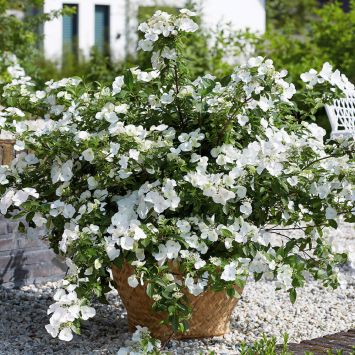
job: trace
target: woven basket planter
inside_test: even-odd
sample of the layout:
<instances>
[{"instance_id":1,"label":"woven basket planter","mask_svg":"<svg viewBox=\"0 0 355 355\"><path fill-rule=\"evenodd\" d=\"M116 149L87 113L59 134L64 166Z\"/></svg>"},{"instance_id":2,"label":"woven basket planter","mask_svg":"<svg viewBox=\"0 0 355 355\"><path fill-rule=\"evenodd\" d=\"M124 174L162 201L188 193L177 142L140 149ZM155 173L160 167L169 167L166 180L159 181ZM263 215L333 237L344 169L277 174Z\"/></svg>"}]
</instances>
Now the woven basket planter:
<instances>
[{"instance_id":1,"label":"woven basket planter","mask_svg":"<svg viewBox=\"0 0 355 355\"><path fill-rule=\"evenodd\" d=\"M0 164L3 165L10 165L15 155L14 152L14 148L15 142L14 140L0 139Z\"/></svg>"},{"instance_id":2,"label":"woven basket planter","mask_svg":"<svg viewBox=\"0 0 355 355\"><path fill-rule=\"evenodd\" d=\"M128 285L127 278L133 274L132 268L127 264L120 269L113 265L112 270L113 276L118 292L127 311L129 331L133 332L137 325L148 327L153 337L157 338L163 341L170 339L184 339L205 338L224 335L229 332L230 319L234 308L238 300L237 298L230 298L223 292L219 292L207 291L198 296L194 296L187 292L185 293L192 308L192 316L189 322L189 331L183 334L173 334L171 327L159 323L166 318L166 314L153 311L152 308L153 301L147 295L145 286L138 286L134 289ZM236 287L236 291L241 295L242 289Z\"/></svg>"}]
</instances>

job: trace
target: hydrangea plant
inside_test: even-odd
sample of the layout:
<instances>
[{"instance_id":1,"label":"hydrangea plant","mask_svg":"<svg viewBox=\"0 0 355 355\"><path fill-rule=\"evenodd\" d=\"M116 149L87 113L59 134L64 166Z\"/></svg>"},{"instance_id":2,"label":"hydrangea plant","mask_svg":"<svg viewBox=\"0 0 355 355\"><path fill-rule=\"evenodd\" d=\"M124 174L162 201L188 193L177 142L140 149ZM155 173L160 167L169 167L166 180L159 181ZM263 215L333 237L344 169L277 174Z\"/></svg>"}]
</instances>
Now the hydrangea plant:
<instances>
[{"instance_id":1,"label":"hydrangea plant","mask_svg":"<svg viewBox=\"0 0 355 355\"><path fill-rule=\"evenodd\" d=\"M292 302L296 297L296 289L304 285L306 278L313 278L332 288L338 287L337 265L346 261L346 255L334 253L323 234L325 228L337 228L338 217L354 223L354 144L352 139L324 142L325 131L315 124L299 123L300 112L294 102L295 86L285 80L287 71L277 72L271 60L258 57L249 59L247 64L236 67L231 75L218 80L210 74L196 78L189 77L189 61L181 50L181 43L198 28L190 10L182 10L177 17L160 11L138 27L145 37L139 43L139 49L152 53L152 69L133 68L116 78L111 87L92 87L75 77L49 83L40 91L12 56L6 55L8 83L3 82L3 100L7 104L0 111L1 128L13 134L17 156L9 166L1 166L0 185L1 196L0 207L2 215L20 219L20 230L40 234L48 239L55 252L65 256L69 270L48 311L51 315L47 330L54 337L69 341L80 328L80 321L95 316L92 299L104 299L112 284L111 266L129 263L133 270L128 279L130 287L145 285L157 311L164 311L175 332L187 330L191 311L184 290L196 296L208 289L225 292L231 297L236 296L235 285L243 287L249 276L259 280L263 277L275 277L277 288L288 290ZM303 100L312 108L324 104L354 87L345 77L326 64L320 72L313 70L301 76L307 86ZM180 270L182 279L177 280L171 271L172 262ZM302 111L304 119L313 113Z\"/></svg>"}]
</instances>

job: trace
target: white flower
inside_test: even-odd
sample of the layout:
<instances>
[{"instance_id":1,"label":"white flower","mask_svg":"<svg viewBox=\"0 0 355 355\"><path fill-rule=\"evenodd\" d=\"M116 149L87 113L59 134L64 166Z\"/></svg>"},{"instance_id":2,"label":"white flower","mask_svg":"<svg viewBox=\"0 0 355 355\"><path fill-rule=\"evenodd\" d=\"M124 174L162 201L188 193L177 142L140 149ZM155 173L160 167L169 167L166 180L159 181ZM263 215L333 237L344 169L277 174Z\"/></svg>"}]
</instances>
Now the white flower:
<instances>
[{"instance_id":1,"label":"white flower","mask_svg":"<svg viewBox=\"0 0 355 355\"><path fill-rule=\"evenodd\" d=\"M194 265L195 269L199 269L205 266L206 264L206 262L202 259L198 259L195 263Z\"/></svg>"},{"instance_id":2,"label":"white flower","mask_svg":"<svg viewBox=\"0 0 355 355\"><path fill-rule=\"evenodd\" d=\"M146 195L145 200L146 202L150 202L152 204L155 211L160 214L169 208L169 204L167 200L163 199L165 198L157 192L155 191L151 191Z\"/></svg>"},{"instance_id":3,"label":"white flower","mask_svg":"<svg viewBox=\"0 0 355 355\"><path fill-rule=\"evenodd\" d=\"M105 248L106 252L108 256L111 261L117 258L120 254L120 250L115 247L115 243L106 243Z\"/></svg>"},{"instance_id":4,"label":"white flower","mask_svg":"<svg viewBox=\"0 0 355 355\"><path fill-rule=\"evenodd\" d=\"M64 327L60 332L58 336L59 339L65 341L71 341L73 339L73 335L71 329L68 327Z\"/></svg>"},{"instance_id":5,"label":"white flower","mask_svg":"<svg viewBox=\"0 0 355 355\"><path fill-rule=\"evenodd\" d=\"M311 88L318 83L318 74L316 70L312 69L310 71L305 73L301 74L301 80L307 83L308 83L309 87L311 87Z\"/></svg>"},{"instance_id":6,"label":"white flower","mask_svg":"<svg viewBox=\"0 0 355 355\"><path fill-rule=\"evenodd\" d=\"M149 40L145 39L144 40L140 40L138 43L138 49L142 49L143 51L150 52L153 50L153 42Z\"/></svg>"},{"instance_id":7,"label":"white flower","mask_svg":"<svg viewBox=\"0 0 355 355\"><path fill-rule=\"evenodd\" d=\"M75 304L73 305L72 305L68 308L68 312L73 320L74 319L75 319L79 317L80 310L80 306L76 304Z\"/></svg>"},{"instance_id":8,"label":"white flower","mask_svg":"<svg viewBox=\"0 0 355 355\"><path fill-rule=\"evenodd\" d=\"M35 96L36 94L36 98L41 99L45 98L46 96L46 92L44 91L36 91Z\"/></svg>"},{"instance_id":9,"label":"white flower","mask_svg":"<svg viewBox=\"0 0 355 355\"><path fill-rule=\"evenodd\" d=\"M174 100L173 95L170 93L165 93L161 96L160 101L161 103L165 105L172 103Z\"/></svg>"},{"instance_id":10,"label":"white flower","mask_svg":"<svg viewBox=\"0 0 355 355\"><path fill-rule=\"evenodd\" d=\"M247 193L247 189L243 186L238 186L236 189L237 196L241 199L245 198L245 197Z\"/></svg>"},{"instance_id":11,"label":"white flower","mask_svg":"<svg viewBox=\"0 0 355 355\"><path fill-rule=\"evenodd\" d=\"M82 156L86 161L91 162L94 160L95 154L94 156L94 151L90 148L86 149L86 150L82 152Z\"/></svg>"},{"instance_id":12,"label":"white flower","mask_svg":"<svg viewBox=\"0 0 355 355\"><path fill-rule=\"evenodd\" d=\"M137 275L132 275L128 277L127 281L129 286L133 288L136 288L139 284L138 280L136 276Z\"/></svg>"},{"instance_id":13,"label":"white flower","mask_svg":"<svg viewBox=\"0 0 355 355\"><path fill-rule=\"evenodd\" d=\"M238 122L242 127L246 125L249 121L249 118L246 116L242 115L238 115Z\"/></svg>"},{"instance_id":14,"label":"white flower","mask_svg":"<svg viewBox=\"0 0 355 355\"><path fill-rule=\"evenodd\" d=\"M319 76L328 81L330 81L333 73L332 66L327 62L326 61L323 65L322 69L319 73Z\"/></svg>"},{"instance_id":15,"label":"white flower","mask_svg":"<svg viewBox=\"0 0 355 355\"><path fill-rule=\"evenodd\" d=\"M158 248L158 252L157 253L153 253L153 257L160 263L158 264L163 264L165 261L167 257L167 250L164 244L159 244Z\"/></svg>"},{"instance_id":16,"label":"white flower","mask_svg":"<svg viewBox=\"0 0 355 355\"><path fill-rule=\"evenodd\" d=\"M197 16L197 13L185 8L181 9L180 8L180 13L183 14L184 14L191 17Z\"/></svg>"},{"instance_id":17,"label":"white flower","mask_svg":"<svg viewBox=\"0 0 355 355\"><path fill-rule=\"evenodd\" d=\"M164 58L171 60L175 60L177 58L177 54L175 49L169 49L168 47L164 47L161 53L161 56Z\"/></svg>"},{"instance_id":18,"label":"white flower","mask_svg":"<svg viewBox=\"0 0 355 355\"><path fill-rule=\"evenodd\" d=\"M25 143L22 141L16 141L16 145L15 143L14 148L16 151L23 151L25 148Z\"/></svg>"},{"instance_id":19,"label":"white flower","mask_svg":"<svg viewBox=\"0 0 355 355\"><path fill-rule=\"evenodd\" d=\"M22 190L20 190L15 193L16 194L12 197L12 201L15 206L20 206L25 202L26 202L29 196L30 195L26 192Z\"/></svg>"},{"instance_id":20,"label":"white flower","mask_svg":"<svg viewBox=\"0 0 355 355\"><path fill-rule=\"evenodd\" d=\"M119 76L117 77L116 77L112 85L112 91L113 95L115 95L121 92L122 87L124 83L124 78L123 76Z\"/></svg>"},{"instance_id":21,"label":"white flower","mask_svg":"<svg viewBox=\"0 0 355 355\"><path fill-rule=\"evenodd\" d=\"M274 105L273 101L263 96L261 96L259 101L258 104L261 109L265 112L267 111L274 106Z\"/></svg>"},{"instance_id":22,"label":"white flower","mask_svg":"<svg viewBox=\"0 0 355 355\"><path fill-rule=\"evenodd\" d=\"M225 280L226 281L234 281L236 277L236 265L234 262L230 262L232 263L226 265L221 275L221 279Z\"/></svg>"},{"instance_id":23,"label":"white flower","mask_svg":"<svg viewBox=\"0 0 355 355\"><path fill-rule=\"evenodd\" d=\"M134 243L134 239L130 237L126 236L124 237L122 237L120 241L120 246L121 244L122 249L127 250L132 250L133 248Z\"/></svg>"},{"instance_id":24,"label":"white flower","mask_svg":"<svg viewBox=\"0 0 355 355\"><path fill-rule=\"evenodd\" d=\"M240 212L244 214L245 217L249 217L247 216L251 215L252 211L252 207L250 203L248 202L243 202L243 203L240 207Z\"/></svg>"},{"instance_id":25,"label":"white flower","mask_svg":"<svg viewBox=\"0 0 355 355\"><path fill-rule=\"evenodd\" d=\"M194 279L188 275L185 280L185 285L188 289L191 294L195 296L197 296L201 294L204 290L204 289L207 285L207 278L208 274L206 273L203 275L207 277L203 279L197 279L199 280L195 283Z\"/></svg>"},{"instance_id":26,"label":"white flower","mask_svg":"<svg viewBox=\"0 0 355 355\"><path fill-rule=\"evenodd\" d=\"M94 267L97 271L98 270L101 268L102 264L100 259L95 259L94 263Z\"/></svg>"},{"instance_id":27,"label":"white flower","mask_svg":"<svg viewBox=\"0 0 355 355\"><path fill-rule=\"evenodd\" d=\"M96 312L94 308L93 307L85 306L81 306L80 309L81 314L81 318L84 320L86 320L95 316L96 314Z\"/></svg>"},{"instance_id":28,"label":"white flower","mask_svg":"<svg viewBox=\"0 0 355 355\"><path fill-rule=\"evenodd\" d=\"M298 183L298 178L296 176L292 176L292 177L287 178L287 182L292 186L296 186Z\"/></svg>"},{"instance_id":29,"label":"white flower","mask_svg":"<svg viewBox=\"0 0 355 355\"><path fill-rule=\"evenodd\" d=\"M61 241L59 243L59 247L65 254L67 250L67 246L73 241L78 239L78 234L77 230L64 229L64 232L63 232Z\"/></svg>"},{"instance_id":30,"label":"white flower","mask_svg":"<svg viewBox=\"0 0 355 355\"><path fill-rule=\"evenodd\" d=\"M176 24L178 26L179 30L186 32L194 32L198 30L199 26L191 19L187 17L183 17L185 18L181 18L177 19Z\"/></svg>"},{"instance_id":31,"label":"white flower","mask_svg":"<svg viewBox=\"0 0 355 355\"><path fill-rule=\"evenodd\" d=\"M182 233L186 233L190 232L191 228L191 226L189 222L185 220L178 220L176 223L176 225L179 229L181 232Z\"/></svg>"},{"instance_id":32,"label":"white flower","mask_svg":"<svg viewBox=\"0 0 355 355\"><path fill-rule=\"evenodd\" d=\"M166 244L166 254L168 259L173 259L178 257L178 254L181 248L181 245L177 242L170 240L168 240Z\"/></svg>"},{"instance_id":33,"label":"white flower","mask_svg":"<svg viewBox=\"0 0 355 355\"><path fill-rule=\"evenodd\" d=\"M34 223L35 223L37 227L42 227L43 225L47 223L47 219L43 217L40 213L36 212L33 218L32 219Z\"/></svg>"},{"instance_id":34,"label":"white flower","mask_svg":"<svg viewBox=\"0 0 355 355\"><path fill-rule=\"evenodd\" d=\"M128 112L129 106L128 104L120 104L122 105L115 106L115 112L118 114L126 114Z\"/></svg>"},{"instance_id":35,"label":"white flower","mask_svg":"<svg viewBox=\"0 0 355 355\"><path fill-rule=\"evenodd\" d=\"M72 172L73 162L72 160L69 160L63 164L61 168L61 180L65 182L65 181L69 181L72 178L73 174Z\"/></svg>"},{"instance_id":36,"label":"white flower","mask_svg":"<svg viewBox=\"0 0 355 355\"><path fill-rule=\"evenodd\" d=\"M66 218L72 218L76 211L74 207L72 206L74 205L69 204L67 205L65 205L63 212L63 216Z\"/></svg>"},{"instance_id":37,"label":"white flower","mask_svg":"<svg viewBox=\"0 0 355 355\"><path fill-rule=\"evenodd\" d=\"M59 332L59 328L50 324L47 324L45 327L46 331L53 337L57 337Z\"/></svg>"},{"instance_id":38,"label":"white flower","mask_svg":"<svg viewBox=\"0 0 355 355\"><path fill-rule=\"evenodd\" d=\"M334 219L332 220L336 219L337 215L337 211L333 208L329 206L326 209L326 219Z\"/></svg>"},{"instance_id":39,"label":"white flower","mask_svg":"<svg viewBox=\"0 0 355 355\"><path fill-rule=\"evenodd\" d=\"M140 152L138 150L134 149L130 149L129 152L129 157L134 160L136 161L140 160L139 159Z\"/></svg>"},{"instance_id":40,"label":"white flower","mask_svg":"<svg viewBox=\"0 0 355 355\"><path fill-rule=\"evenodd\" d=\"M134 240L146 239L145 238L147 237L145 233L140 227L136 226L134 228Z\"/></svg>"},{"instance_id":41,"label":"white flower","mask_svg":"<svg viewBox=\"0 0 355 355\"><path fill-rule=\"evenodd\" d=\"M13 190L9 190L3 195L0 201L0 210L1 214L5 215L7 212L8 208L12 205L13 201L14 200L12 200L15 193Z\"/></svg>"},{"instance_id":42,"label":"white flower","mask_svg":"<svg viewBox=\"0 0 355 355\"><path fill-rule=\"evenodd\" d=\"M285 264L283 265L277 269L277 279L283 288L286 290L290 289L292 286L292 277L293 271L291 267L289 265Z\"/></svg>"},{"instance_id":43,"label":"white flower","mask_svg":"<svg viewBox=\"0 0 355 355\"><path fill-rule=\"evenodd\" d=\"M98 183L94 177L90 176L87 181L88 182L88 186L89 190L91 190L95 189L98 185Z\"/></svg>"},{"instance_id":44,"label":"white flower","mask_svg":"<svg viewBox=\"0 0 355 355\"><path fill-rule=\"evenodd\" d=\"M55 162L52 167L51 174L52 182L55 183L59 181L70 181L73 176L72 168L73 168L73 160L69 160L64 163L64 164L60 166L59 164Z\"/></svg>"},{"instance_id":45,"label":"white flower","mask_svg":"<svg viewBox=\"0 0 355 355\"><path fill-rule=\"evenodd\" d=\"M250 68L257 67L259 67L262 63L264 59L263 57L259 56L257 57L253 57L249 59L247 63Z\"/></svg>"},{"instance_id":46,"label":"white flower","mask_svg":"<svg viewBox=\"0 0 355 355\"><path fill-rule=\"evenodd\" d=\"M137 75L137 80L140 81L145 82L149 82L159 77L160 73L158 70L156 70L148 72L141 71L140 69L134 69L136 70L132 70L132 73L136 75Z\"/></svg>"}]
</instances>

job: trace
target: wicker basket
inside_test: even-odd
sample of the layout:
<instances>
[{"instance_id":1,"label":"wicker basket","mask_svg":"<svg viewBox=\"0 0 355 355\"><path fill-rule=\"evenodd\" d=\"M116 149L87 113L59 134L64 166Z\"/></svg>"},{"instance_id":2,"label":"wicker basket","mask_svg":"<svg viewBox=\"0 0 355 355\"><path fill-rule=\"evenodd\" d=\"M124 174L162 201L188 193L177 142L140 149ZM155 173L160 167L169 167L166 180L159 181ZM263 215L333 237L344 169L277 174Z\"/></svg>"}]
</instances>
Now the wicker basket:
<instances>
[{"instance_id":1,"label":"wicker basket","mask_svg":"<svg viewBox=\"0 0 355 355\"><path fill-rule=\"evenodd\" d=\"M14 140L10 140L0 139L0 164L3 165L10 165L10 164L14 157L14 146L15 142Z\"/></svg>"},{"instance_id":2,"label":"wicker basket","mask_svg":"<svg viewBox=\"0 0 355 355\"><path fill-rule=\"evenodd\" d=\"M238 300L237 298L230 298L223 292L219 292L207 291L196 297L186 292L189 302L193 310L191 319L189 321L189 331L183 334L176 335L172 333L171 327L159 323L167 317L164 313L159 313L152 310L153 301L146 295L146 287L140 285L134 289L128 285L127 279L133 272L132 268L126 263L121 270L113 265L112 268L113 277L117 287L118 292L127 311L129 331L134 331L137 325L148 327L153 337L157 338L163 341L170 339L183 339L204 338L224 335L225 333L229 332L229 327L231 315ZM242 289L236 287L236 291L241 295Z\"/></svg>"}]
</instances>

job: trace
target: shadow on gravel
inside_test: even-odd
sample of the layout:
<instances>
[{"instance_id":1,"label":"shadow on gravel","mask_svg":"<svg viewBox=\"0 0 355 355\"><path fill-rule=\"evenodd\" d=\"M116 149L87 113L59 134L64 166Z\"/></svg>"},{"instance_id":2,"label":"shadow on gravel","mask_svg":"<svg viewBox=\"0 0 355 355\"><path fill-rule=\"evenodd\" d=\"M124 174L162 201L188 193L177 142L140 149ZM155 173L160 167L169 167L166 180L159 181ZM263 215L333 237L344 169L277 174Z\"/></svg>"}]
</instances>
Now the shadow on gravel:
<instances>
[{"instance_id":1,"label":"shadow on gravel","mask_svg":"<svg viewBox=\"0 0 355 355\"><path fill-rule=\"evenodd\" d=\"M45 325L49 323L49 317L47 313L48 306L53 303L52 294L47 291L38 290L37 292L12 289L7 289L0 287L0 312L1 316L0 329L0 355L19 354L33 355L48 354L116 354L119 348L123 346L125 341L130 338L127 324L126 313L122 306L113 304L95 306L97 313L96 317L88 321L82 323L81 335L76 337L69 343L52 338L45 330ZM112 297L112 303L115 303L115 297Z\"/></svg>"},{"instance_id":2,"label":"shadow on gravel","mask_svg":"<svg viewBox=\"0 0 355 355\"><path fill-rule=\"evenodd\" d=\"M13 255L11 255L9 260L0 274L0 287L4 283L11 283L16 289L24 285L27 278L30 272L24 268L24 264L27 258L26 257L23 250L19 250ZM10 274L12 275L10 279L6 280L5 277Z\"/></svg>"}]
</instances>

